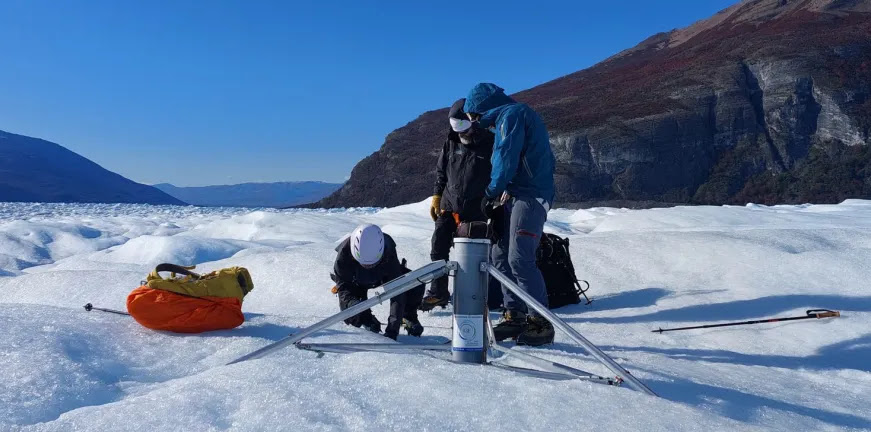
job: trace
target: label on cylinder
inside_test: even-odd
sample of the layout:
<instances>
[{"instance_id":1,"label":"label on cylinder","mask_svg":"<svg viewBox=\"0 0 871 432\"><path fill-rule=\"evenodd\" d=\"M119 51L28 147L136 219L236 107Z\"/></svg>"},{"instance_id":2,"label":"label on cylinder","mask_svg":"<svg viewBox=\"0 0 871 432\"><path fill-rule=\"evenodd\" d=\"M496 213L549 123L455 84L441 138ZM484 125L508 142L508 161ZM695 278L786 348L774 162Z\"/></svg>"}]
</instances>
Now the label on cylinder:
<instances>
[{"instance_id":1,"label":"label on cylinder","mask_svg":"<svg viewBox=\"0 0 871 432\"><path fill-rule=\"evenodd\" d=\"M483 315L454 315L452 351L482 351L484 347L484 319Z\"/></svg>"}]
</instances>

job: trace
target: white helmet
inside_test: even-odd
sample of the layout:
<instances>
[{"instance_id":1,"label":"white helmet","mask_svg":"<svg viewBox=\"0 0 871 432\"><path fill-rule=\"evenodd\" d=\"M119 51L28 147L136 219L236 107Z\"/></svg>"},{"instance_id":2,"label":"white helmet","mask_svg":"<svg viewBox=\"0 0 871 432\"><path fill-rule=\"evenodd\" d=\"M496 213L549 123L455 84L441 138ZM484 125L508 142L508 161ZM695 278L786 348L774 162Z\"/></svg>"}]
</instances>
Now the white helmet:
<instances>
[{"instance_id":1,"label":"white helmet","mask_svg":"<svg viewBox=\"0 0 871 432\"><path fill-rule=\"evenodd\" d=\"M352 255L361 265L369 266L377 264L381 260L384 250L384 236L380 228L376 225L366 224L356 228L352 234L350 243Z\"/></svg>"}]
</instances>

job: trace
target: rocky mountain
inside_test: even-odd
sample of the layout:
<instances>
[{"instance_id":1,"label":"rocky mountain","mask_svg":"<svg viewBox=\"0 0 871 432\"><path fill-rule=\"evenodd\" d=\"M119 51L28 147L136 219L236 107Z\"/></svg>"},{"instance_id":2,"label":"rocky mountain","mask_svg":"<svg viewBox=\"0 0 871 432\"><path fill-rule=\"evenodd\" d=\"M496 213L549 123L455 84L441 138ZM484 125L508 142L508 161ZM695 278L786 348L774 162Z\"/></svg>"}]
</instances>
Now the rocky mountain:
<instances>
[{"instance_id":1,"label":"rocky mountain","mask_svg":"<svg viewBox=\"0 0 871 432\"><path fill-rule=\"evenodd\" d=\"M93 162L57 144L48 141L0 131L0 201L43 202L122 203L175 204L180 205L186 204L153 187L137 183L105 169Z\"/></svg>"},{"instance_id":2,"label":"rocky mountain","mask_svg":"<svg viewBox=\"0 0 871 432\"><path fill-rule=\"evenodd\" d=\"M871 0L746 0L685 29L654 35L642 43L594 66L513 95L539 112L547 124L557 161L557 201L563 203L688 203L711 204L834 202L851 197L871 198L871 6ZM345 186L318 204L324 206L390 206L420 200L430 194L436 156L447 130L447 109L428 112L388 135L381 149L358 163ZM446 101L462 95L446 95Z\"/></svg>"},{"instance_id":3,"label":"rocky mountain","mask_svg":"<svg viewBox=\"0 0 871 432\"><path fill-rule=\"evenodd\" d=\"M337 190L342 184L307 181L301 182L251 183L198 187L179 187L166 183L153 185L157 188L174 197L194 205L209 206L254 207L288 207L315 202L327 196Z\"/></svg>"}]
</instances>

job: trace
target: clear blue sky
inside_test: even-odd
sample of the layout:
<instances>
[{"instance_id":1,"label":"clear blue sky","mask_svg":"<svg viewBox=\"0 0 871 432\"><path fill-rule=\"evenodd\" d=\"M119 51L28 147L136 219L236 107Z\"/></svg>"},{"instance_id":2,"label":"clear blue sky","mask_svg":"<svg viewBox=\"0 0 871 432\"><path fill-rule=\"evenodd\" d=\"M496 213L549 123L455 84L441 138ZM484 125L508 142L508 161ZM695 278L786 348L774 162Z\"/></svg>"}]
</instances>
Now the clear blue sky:
<instances>
[{"instance_id":1,"label":"clear blue sky","mask_svg":"<svg viewBox=\"0 0 871 432\"><path fill-rule=\"evenodd\" d=\"M734 0L480 1L463 2L399 1L349 1L63 0L0 0L0 130L48 139L77 152L111 170L143 183L170 182L179 185L229 184L249 181L344 180L357 161L379 148L387 134L428 110L448 106L478 81L493 81L513 93L593 65L657 32L685 26L731 5Z\"/></svg>"}]
</instances>

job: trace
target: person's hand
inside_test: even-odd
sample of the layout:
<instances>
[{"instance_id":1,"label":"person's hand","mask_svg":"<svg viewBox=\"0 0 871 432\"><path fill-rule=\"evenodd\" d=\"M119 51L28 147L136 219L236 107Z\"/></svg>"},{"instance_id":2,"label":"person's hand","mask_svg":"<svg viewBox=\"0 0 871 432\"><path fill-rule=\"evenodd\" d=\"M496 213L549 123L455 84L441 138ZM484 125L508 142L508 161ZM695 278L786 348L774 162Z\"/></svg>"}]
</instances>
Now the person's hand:
<instances>
[{"instance_id":1,"label":"person's hand","mask_svg":"<svg viewBox=\"0 0 871 432\"><path fill-rule=\"evenodd\" d=\"M503 207L504 194L500 199L487 198L485 197L482 201L482 211L488 220L488 236L492 243L498 243L502 237L503 231L505 228L505 215Z\"/></svg>"},{"instance_id":2,"label":"person's hand","mask_svg":"<svg viewBox=\"0 0 871 432\"><path fill-rule=\"evenodd\" d=\"M496 200L487 197L483 197L481 204L481 212L485 215L487 219L492 219L494 212L495 208L499 206Z\"/></svg>"},{"instance_id":3,"label":"person's hand","mask_svg":"<svg viewBox=\"0 0 871 432\"><path fill-rule=\"evenodd\" d=\"M440 206L441 195L433 195L432 198L430 210L430 214L433 221L436 221L441 213Z\"/></svg>"}]
</instances>

